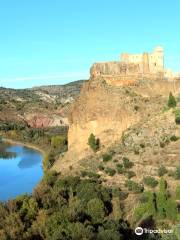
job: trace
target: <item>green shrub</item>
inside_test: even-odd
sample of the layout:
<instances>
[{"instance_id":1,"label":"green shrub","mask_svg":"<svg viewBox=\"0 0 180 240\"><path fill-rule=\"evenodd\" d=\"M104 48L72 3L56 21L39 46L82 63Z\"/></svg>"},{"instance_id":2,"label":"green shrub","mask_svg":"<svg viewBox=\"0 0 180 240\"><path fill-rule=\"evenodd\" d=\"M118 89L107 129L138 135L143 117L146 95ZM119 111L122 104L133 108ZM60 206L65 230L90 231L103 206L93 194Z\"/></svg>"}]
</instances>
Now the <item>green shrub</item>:
<instances>
[{"instance_id":1,"label":"green shrub","mask_svg":"<svg viewBox=\"0 0 180 240\"><path fill-rule=\"evenodd\" d=\"M160 143L160 147L163 148L165 147L165 143L161 141Z\"/></svg>"},{"instance_id":2,"label":"green shrub","mask_svg":"<svg viewBox=\"0 0 180 240\"><path fill-rule=\"evenodd\" d=\"M114 169L107 167L105 171L109 176L114 176L116 173L115 169Z\"/></svg>"},{"instance_id":3,"label":"green shrub","mask_svg":"<svg viewBox=\"0 0 180 240\"><path fill-rule=\"evenodd\" d=\"M176 191L175 196L177 200L180 200L180 186L179 184L176 188Z\"/></svg>"},{"instance_id":4,"label":"green shrub","mask_svg":"<svg viewBox=\"0 0 180 240\"><path fill-rule=\"evenodd\" d=\"M135 182L131 180L126 180L125 183L125 187L127 187L129 191L131 191L135 193L141 193L144 189L144 187L142 185Z\"/></svg>"},{"instance_id":5,"label":"green shrub","mask_svg":"<svg viewBox=\"0 0 180 240\"><path fill-rule=\"evenodd\" d=\"M130 161L127 157L123 157L122 161L123 161L124 168L129 168L133 167L134 164L131 162Z\"/></svg>"},{"instance_id":6,"label":"green shrub","mask_svg":"<svg viewBox=\"0 0 180 240\"><path fill-rule=\"evenodd\" d=\"M97 198L93 198L95 199L91 199L87 204L87 208L86 213L90 216L93 223L100 223L102 222L105 215L104 204L105 203L101 202L103 201Z\"/></svg>"},{"instance_id":7,"label":"green shrub","mask_svg":"<svg viewBox=\"0 0 180 240\"><path fill-rule=\"evenodd\" d=\"M176 102L175 98L172 93L172 92L169 93L168 106L169 108L173 108L176 107Z\"/></svg>"},{"instance_id":8,"label":"green shrub","mask_svg":"<svg viewBox=\"0 0 180 240\"><path fill-rule=\"evenodd\" d=\"M178 220L177 219L177 208L176 203L173 199L169 198L168 200L167 198L165 209L166 213L166 217L171 220L174 221Z\"/></svg>"},{"instance_id":9,"label":"green shrub","mask_svg":"<svg viewBox=\"0 0 180 240\"><path fill-rule=\"evenodd\" d=\"M53 153L54 152L50 152L50 153L45 155L43 159L43 167L45 171L51 168L53 165L55 161L55 157Z\"/></svg>"},{"instance_id":10,"label":"green shrub","mask_svg":"<svg viewBox=\"0 0 180 240\"><path fill-rule=\"evenodd\" d=\"M135 111L138 111L139 110L139 106L135 105L134 108Z\"/></svg>"},{"instance_id":11,"label":"green shrub","mask_svg":"<svg viewBox=\"0 0 180 240\"><path fill-rule=\"evenodd\" d=\"M175 135L172 135L170 138L171 141L177 141L178 139L179 138Z\"/></svg>"},{"instance_id":12,"label":"green shrub","mask_svg":"<svg viewBox=\"0 0 180 240\"><path fill-rule=\"evenodd\" d=\"M145 144L144 143L140 143L140 146L141 148L145 148Z\"/></svg>"},{"instance_id":13,"label":"green shrub","mask_svg":"<svg viewBox=\"0 0 180 240\"><path fill-rule=\"evenodd\" d=\"M180 166L176 167L175 174L174 172L174 177L176 180L180 180Z\"/></svg>"},{"instance_id":14,"label":"green shrub","mask_svg":"<svg viewBox=\"0 0 180 240\"><path fill-rule=\"evenodd\" d=\"M103 161L103 162L107 162L111 160L112 159L112 155L107 153L106 153L102 155Z\"/></svg>"},{"instance_id":15,"label":"green shrub","mask_svg":"<svg viewBox=\"0 0 180 240\"><path fill-rule=\"evenodd\" d=\"M158 170L158 175L159 177L163 176L168 172L166 168L162 165L161 165Z\"/></svg>"},{"instance_id":16,"label":"green shrub","mask_svg":"<svg viewBox=\"0 0 180 240\"><path fill-rule=\"evenodd\" d=\"M125 200L128 196L129 194L128 193L123 191L119 188L116 187L112 189L112 193L113 197L117 197L121 200Z\"/></svg>"},{"instance_id":17,"label":"green shrub","mask_svg":"<svg viewBox=\"0 0 180 240\"><path fill-rule=\"evenodd\" d=\"M150 176L148 176L144 178L143 181L145 185L146 183L146 185L154 188L155 187L158 185L158 181L156 180L154 180L156 179Z\"/></svg>"},{"instance_id":18,"label":"green shrub","mask_svg":"<svg viewBox=\"0 0 180 240\"><path fill-rule=\"evenodd\" d=\"M117 164L116 167L118 174L122 174L126 171L125 170L122 164Z\"/></svg>"},{"instance_id":19,"label":"green shrub","mask_svg":"<svg viewBox=\"0 0 180 240\"><path fill-rule=\"evenodd\" d=\"M99 149L100 145L99 143L99 139L96 139L94 134L92 133L91 133L88 139L88 144L93 151L95 152Z\"/></svg>"},{"instance_id":20,"label":"green shrub","mask_svg":"<svg viewBox=\"0 0 180 240\"><path fill-rule=\"evenodd\" d=\"M100 175L94 172L90 171L81 171L81 176L83 177L87 177L91 178L96 179L100 178Z\"/></svg>"},{"instance_id":21,"label":"green shrub","mask_svg":"<svg viewBox=\"0 0 180 240\"><path fill-rule=\"evenodd\" d=\"M98 168L100 171L104 170L104 167L101 163Z\"/></svg>"},{"instance_id":22,"label":"green shrub","mask_svg":"<svg viewBox=\"0 0 180 240\"><path fill-rule=\"evenodd\" d=\"M175 112L175 120L176 124L180 124L180 109L177 109Z\"/></svg>"},{"instance_id":23,"label":"green shrub","mask_svg":"<svg viewBox=\"0 0 180 240\"><path fill-rule=\"evenodd\" d=\"M45 172L43 179L43 180L46 184L51 186L54 185L54 184L56 181L58 177L58 173L57 172L53 170L54 171L49 171Z\"/></svg>"},{"instance_id":24,"label":"green shrub","mask_svg":"<svg viewBox=\"0 0 180 240\"><path fill-rule=\"evenodd\" d=\"M57 148L67 144L67 140L65 136L53 136L51 139L51 145L53 148Z\"/></svg>"}]
</instances>

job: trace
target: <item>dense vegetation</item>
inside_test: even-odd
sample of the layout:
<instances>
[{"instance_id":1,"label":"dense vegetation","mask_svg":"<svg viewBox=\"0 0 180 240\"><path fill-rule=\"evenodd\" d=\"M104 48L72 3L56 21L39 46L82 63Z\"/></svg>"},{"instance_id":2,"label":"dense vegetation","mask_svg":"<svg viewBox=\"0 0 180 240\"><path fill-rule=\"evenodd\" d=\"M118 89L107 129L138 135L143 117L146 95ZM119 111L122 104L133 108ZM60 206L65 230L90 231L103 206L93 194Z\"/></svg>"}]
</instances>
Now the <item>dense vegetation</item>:
<instances>
[{"instance_id":1,"label":"dense vegetation","mask_svg":"<svg viewBox=\"0 0 180 240\"><path fill-rule=\"evenodd\" d=\"M81 179L78 177L67 177L63 178L58 176L55 172L47 172L39 186L34 191L32 196L23 195L16 198L5 203L0 204L0 240L11 239L36 239L65 240L72 239L76 240L83 239L115 240L126 239L132 239L133 234L127 223L122 220L122 211L120 205L120 191L113 192L111 189L102 186L98 180L90 179Z\"/></svg>"},{"instance_id":2,"label":"dense vegetation","mask_svg":"<svg viewBox=\"0 0 180 240\"><path fill-rule=\"evenodd\" d=\"M135 211L134 216L136 220L136 221L144 217L151 216L153 216L155 220L156 219L164 219L166 218L170 220L175 222L180 220L179 217L178 212L177 205L175 201L175 197L168 194L167 187L167 182L162 178L159 183L159 190L160 191L156 192L147 191L143 193L143 197L141 197L141 201ZM177 191L178 193L178 188Z\"/></svg>"}]
</instances>

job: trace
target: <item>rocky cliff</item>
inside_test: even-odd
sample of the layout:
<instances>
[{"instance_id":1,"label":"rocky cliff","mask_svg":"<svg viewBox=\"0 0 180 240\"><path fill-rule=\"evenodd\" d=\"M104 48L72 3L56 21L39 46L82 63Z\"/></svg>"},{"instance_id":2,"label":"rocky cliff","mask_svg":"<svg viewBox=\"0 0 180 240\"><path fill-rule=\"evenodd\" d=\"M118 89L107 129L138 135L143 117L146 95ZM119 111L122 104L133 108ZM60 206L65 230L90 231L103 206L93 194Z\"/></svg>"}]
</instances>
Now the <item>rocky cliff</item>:
<instances>
[{"instance_id":1,"label":"rocky cliff","mask_svg":"<svg viewBox=\"0 0 180 240\"><path fill-rule=\"evenodd\" d=\"M174 90L173 84L162 80L158 75L154 76L157 78L148 79L141 75L139 73L138 67L134 64L127 65L114 62L112 63L102 63L93 65L91 69L91 76L89 81L84 84L79 97L75 102L70 113L69 117L68 148L69 149L65 156L56 163L54 167L57 170L67 169L71 166L77 165L79 160L92 154L94 154L87 143L90 135L92 132L100 141L101 150L106 148L114 142L120 140L124 131L136 123L148 120L162 110L163 107L166 103L169 92ZM180 91L180 86L176 86Z\"/></svg>"}]
</instances>

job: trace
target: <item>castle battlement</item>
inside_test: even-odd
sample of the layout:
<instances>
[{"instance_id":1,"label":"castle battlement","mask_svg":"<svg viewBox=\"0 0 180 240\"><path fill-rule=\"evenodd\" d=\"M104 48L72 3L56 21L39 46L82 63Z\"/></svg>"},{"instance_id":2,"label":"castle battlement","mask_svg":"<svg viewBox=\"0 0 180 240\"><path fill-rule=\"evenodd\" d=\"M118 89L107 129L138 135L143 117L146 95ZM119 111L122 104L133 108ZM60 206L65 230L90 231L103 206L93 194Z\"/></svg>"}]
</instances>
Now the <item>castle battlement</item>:
<instances>
[{"instance_id":1,"label":"castle battlement","mask_svg":"<svg viewBox=\"0 0 180 240\"><path fill-rule=\"evenodd\" d=\"M138 64L141 72L144 73L160 73L164 72L164 50L163 48L159 46L160 47L156 47L152 53L149 53L145 52L141 54L136 54L122 53L120 59L120 61L129 64L127 63L131 63Z\"/></svg>"},{"instance_id":2,"label":"castle battlement","mask_svg":"<svg viewBox=\"0 0 180 240\"><path fill-rule=\"evenodd\" d=\"M161 46L157 46L151 53L145 52L140 54L136 54L122 53L119 61L105 62L95 63L91 68L90 72L91 78L96 78L100 76L109 84L119 86L136 84L139 79L148 79L152 80L163 79L169 81L180 80L180 75L176 75L170 70L164 68L164 50Z\"/></svg>"}]
</instances>

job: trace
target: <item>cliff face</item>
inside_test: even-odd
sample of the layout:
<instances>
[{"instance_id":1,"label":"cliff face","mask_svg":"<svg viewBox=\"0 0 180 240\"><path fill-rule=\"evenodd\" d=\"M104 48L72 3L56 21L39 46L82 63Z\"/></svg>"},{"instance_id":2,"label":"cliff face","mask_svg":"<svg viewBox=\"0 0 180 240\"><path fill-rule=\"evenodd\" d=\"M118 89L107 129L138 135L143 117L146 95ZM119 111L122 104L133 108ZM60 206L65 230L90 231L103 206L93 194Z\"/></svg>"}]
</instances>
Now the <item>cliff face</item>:
<instances>
[{"instance_id":1,"label":"cliff face","mask_svg":"<svg viewBox=\"0 0 180 240\"><path fill-rule=\"evenodd\" d=\"M124 89L119 88L112 86L107 85L103 78L99 77L100 78L92 79L87 83L85 84L78 99L75 103L73 107L72 111L69 117L70 125L68 137L69 146L69 150L75 151L79 153L79 158L83 153L84 151L88 151L89 148L87 144L89 135L92 133L100 139L101 146L107 146L113 141L117 140L121 136L122 132L132 124L138 120L138 116L133 112L132 108L128 103L129 99L125 98L125 94Z\"/></svg>"}]
</instances>

